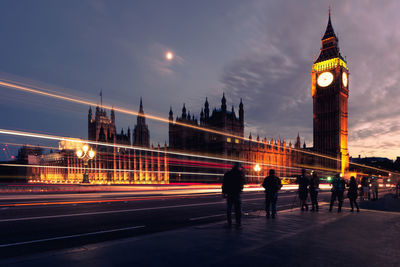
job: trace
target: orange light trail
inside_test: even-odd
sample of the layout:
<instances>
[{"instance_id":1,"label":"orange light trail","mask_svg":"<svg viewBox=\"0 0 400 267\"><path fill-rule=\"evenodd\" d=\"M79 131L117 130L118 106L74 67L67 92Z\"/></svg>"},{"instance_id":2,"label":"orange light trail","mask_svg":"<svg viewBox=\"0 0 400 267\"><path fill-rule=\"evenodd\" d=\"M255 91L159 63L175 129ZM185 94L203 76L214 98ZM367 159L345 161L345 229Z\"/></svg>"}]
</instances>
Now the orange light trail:
<instances>
[{"instance_id":1,"label":"orange light trail","mask_svg":"<svg viewBox=\"0 0 400 267\"><path fill-rule=\"evenodd\" d=\"M138 150L151 152L162 153L181 156L194 157L214 160L234 162L238 162L246 164L254 164L255 162L246 161L234 159L220 157L216 157L197 154L193 154L180 152L169 151L140 147L124 145L99 142L87 140L65 137L51 135L26 132L12 130L0 129L0 134L28 137L58 141L63 141L76 142L84 144L87 144L103 146L126 149ZM257 163L264 166L279 167L294 169L299 169L297 168L261 163Z\"/></svg>"},{"instance_id":2,"label":"orange light trail","mask_svg":"<svg viewBox=\"0 0 400 267\"><path fill-rule=\"evenodd\" d=\"M85 105L94 106L98 105L97 103L90 101L86 100L82 100L72 96L66 96L60 95L56 93L51 92L47 92L41 90L35 89L30 85L24 85L12 84L18 82L12 81L3 80L0 80L0 86L8 88L40 95L57 99ZM197 126L180 122L174 121L173 123L180 126L192 128L197 130L225 136L242 140L261 144L265 144L264 142L255 140L248 138L240 136L235 135L228 133L207 128ZM103 105L104 108L109 109L113 109L116 111L130 115L139 116L158 121L166 123L171 123L168 119L161 117L149 114L141 114L137 112L123 108L115 107L107 105ZM328 159L335 161L341 162L343 160L337 158L313 152L301 150L299 149L291 148L291 150L301 153L315 156ZM350 163L350 164L366 168L385 172L389 172L389 171L377 168L356 163ZM225 159L218 159L219 160L225 160L233 162L234 161L238 162L247 163L245 161L235 160L224 158ZM280 148L287 149L287 148L277 144L268 144L279 149ZM61 139L49 138L45 139L73 141L71 139L65 138ZM134 147L118 146L114 147L127 148L131 149ZM90 141L81 141L81 143L97 143ZM189 154L183 153L179 153L180 155L193 156ZM216 159L215 157L208 157L212 159ZM106 146L110 144L100 144ZM196 155L197 158L201 156ZM76 139L75 142L79 142ZM0 133L2 133L1 129Z\"/></svg>"},{"instance_id":3,"label":"orange light trail","mask_svg":"<svg viewBox=\"0 0 400 267\"><path fill-rule=\"evenodd\" d=\"M95 106L99 104L87 100L83 100L73 97L69 96L65 96L50 92L47 92L29 87L25 85L21 85L13 84L11 81L0 81L0 86L31 93L62 100L84 105ZM176 121L173 122L173 124L191 128L198 130L229 137L239 139L245 141L257 143L261 144L265 144L264 142L255 140L248 138L220 131L184 123ZM158 121L166 123L171 123L168 119L161 117L149 114L141 114L137 112L130 110L122 108L106 105L102 105L103 108L109 109L113 109L116 111L130 115L139 116ZM312 155L329 159L341 162L341 159L339 159L325 155L319 154L314 152L299 150L300 149L290 148L294 151L301 153ZM287 149L287 148L277 144L268 144L279 149L280 148Z\"/></svg>"},{"instance_id":4,"label":"orange light trail","mask_svg":"<svg viewBox=\"0 0 400 267\"><path fill-rule=\"evenodd\" d=\"M190 198L196 197L197 196L189 195L180 195L178 196L162 196L156 197L158 196L151 197L131 198L107 199L93 200L71 201L49 202L36 202L22 203L0 204L0 207L21 206L29 206L50 205L60 205L81 204L101 203L114 202L121 202L136 201L149 200L170 199L179 199L191 197Z\"/></svg>"}]
</instances>

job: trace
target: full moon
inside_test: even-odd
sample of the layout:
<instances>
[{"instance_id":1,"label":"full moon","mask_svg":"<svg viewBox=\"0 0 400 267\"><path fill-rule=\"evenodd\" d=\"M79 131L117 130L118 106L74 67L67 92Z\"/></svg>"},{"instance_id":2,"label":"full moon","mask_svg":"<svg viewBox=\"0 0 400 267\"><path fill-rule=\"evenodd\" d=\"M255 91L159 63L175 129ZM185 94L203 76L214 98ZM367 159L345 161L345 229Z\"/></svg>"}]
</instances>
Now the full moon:
<instances>
[{"instance_id":1,"label":"full moon","mask_svg":"<svg viewBox=\"0 0 400 267\"><path fill-rule=\"evenodd\" d=\"M171 52L167 52L165 56L167 60L172 60L174 58L174 54Z\"/></svg>"}]
</instances>

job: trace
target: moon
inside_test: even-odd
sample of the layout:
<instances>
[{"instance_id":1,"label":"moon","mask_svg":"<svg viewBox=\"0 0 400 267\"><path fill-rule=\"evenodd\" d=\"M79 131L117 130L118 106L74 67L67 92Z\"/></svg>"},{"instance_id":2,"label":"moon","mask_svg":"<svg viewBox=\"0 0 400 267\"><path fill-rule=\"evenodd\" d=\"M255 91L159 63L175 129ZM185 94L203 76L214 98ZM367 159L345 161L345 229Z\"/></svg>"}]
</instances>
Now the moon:
<instances>
[{"instance_id":1,"label":"moon","mask_svg":"<svg viewBox=\"0 0 400 267\"><path fill-rule=\"evenodd\" d=\"M170 61L171 60L174 58L174 54L172 52L168 51L165 55L166 59Z\"/></svg>"}]
</instances>

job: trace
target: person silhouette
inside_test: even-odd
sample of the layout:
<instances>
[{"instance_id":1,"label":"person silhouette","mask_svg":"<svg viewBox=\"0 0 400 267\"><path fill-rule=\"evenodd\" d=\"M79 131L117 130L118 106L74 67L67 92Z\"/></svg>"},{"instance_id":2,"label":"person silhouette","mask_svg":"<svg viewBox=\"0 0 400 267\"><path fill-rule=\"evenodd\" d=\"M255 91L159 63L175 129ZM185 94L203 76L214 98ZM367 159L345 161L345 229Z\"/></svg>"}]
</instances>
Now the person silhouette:
<instances>
[{"instance_id":1,"label":"person silhouette","mask_svg":"<svg viewBox=\"0 0 400 267\"><path fill-rule=\"evenodd\" d=\"M311 198L312 207L311 211L317 211L317 213L319 209L318 202L318 196L320 180L316 172L313 172L310 181L309 186L310 200Z\"/></svg>"},{"instance_id":2,"label":"person silhouette","mask_svg":"<svg viewBox=\"0 0 400 267\"><path fill-rule=\"evenodd\" d=\"M307 202L308 192L309 180L307 176L306 175L306 170L304 169L302 169L302 173L301 175L297 177L296 183L299 185L298 192L299 200L300 198L301 211L304 211L304 208L307 212L308 210L308 206Z\"/></svg>"},{"instance_id":3,"label":"person silhouette","mask_svg":"<svg viewBox=\"0 0 400 267\"><path fill-rule=\"evenodd\" d=\"M348 191L347 195L350 201L351 211L352 213L354 210L354 204L356 207L358 213L359 211L359 207L356 200L358 196L358 186L354 176L353 175L350 179Z\"/></svg>"},{"instance_id":4,"label":"person silhouette","mask_svg":"<svg viewBox=\"0 0 400 267\"><path fill-rule=\"evenodd\" d=\"M336 174L333 180L332 181L332 186L331 193L332 191L329 210L331 213L335 200L338 199L338 212L341 212L341 210L343 203L344 192L345 188L345 184L344 180L340 176L340 174Z\"/></svg>"},{"instance_id":5,"label":"person silhouette","mask_svg":"<svg viewBox=\"0 0 400 267\"><path fill-rule=\"evenodd\" d=\"M278 196L278 192L281 188L282 186L280 178L275 175L275 171L276 170L272 169L269 172L269 176L266 177L263 182L262 185L265 189L265 205L266 217L269 218L270 216L270 209L272 209L272 218L275 218L277 211L276 207Z\"/></svg>"},{"instance_id":6,"label":"person silhouette","mask_svg":"<svg viewBox=\"0 0 400 267\"><path fill-rule=\"evenodd\" d=\"M227 221L229 228L232 224L232 206L234 207L235 213L236 226L239 227L241 226L241 193L242 193L245 181L245 177L240 163L236 162L231 170L225 173L223 180L222 187L222 191L223 197L227 199Z\"/></svg>"}]
</instances>

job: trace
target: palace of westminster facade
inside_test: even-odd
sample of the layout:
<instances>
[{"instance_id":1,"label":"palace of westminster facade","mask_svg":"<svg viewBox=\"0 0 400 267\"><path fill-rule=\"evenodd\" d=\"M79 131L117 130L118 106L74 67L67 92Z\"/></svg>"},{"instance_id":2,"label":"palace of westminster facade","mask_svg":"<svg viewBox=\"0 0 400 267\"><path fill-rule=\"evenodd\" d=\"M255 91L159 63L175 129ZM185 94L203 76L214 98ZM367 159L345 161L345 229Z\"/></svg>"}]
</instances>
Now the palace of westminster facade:
<instances>
[{"instance_id":1,"label":"palace of westminster facade","mask_svg":"<svg viewBox=\"0 0 400 267\"><path fill-rule=\"evenodd\" d=\"M349 167L349 156L347 144L348 134L348 69L346 60L341 56L337 37L332 27L330 15L324 36L322 37L319 57L314 61L312 73L313 121L313 148L302 147L299 135L294 145L281 139L276 140L250 136L244 139L244 105L240 99L237 116L233 106L228 110L225 95L222 96L220 108L214 108L211 112L207 98L198 119L183 106L181 115L175 118L171 107L169 114L169 144L150 146L150 133L146 122L141 99L136 125L132 133L129 128L126 133L122 130L118 134L116 130L114 109L108 117L104 108L97 106L94 114L90 107L88 117L88 140L95 142L96 157L88 162L86 169L89 175L89 180L94 183L159 183L182 182L219 182L224 172L231 167L233 161L242 161L249 182L256 182L267 175L269 169L275 169L280 177L289 177L298 174L299 168L310 166L314 168L346 173ZM45 167L33 172L31 179L37 181L58 181L81 182L85 167L83 161L77 158L73 145L60 142L59 152L41 155L40 161ZM260 164L261 170L257 171L253 168L256 163ZM118 146L104 146L100 143L115 144Z\"/></svg>"}]
</instances>

